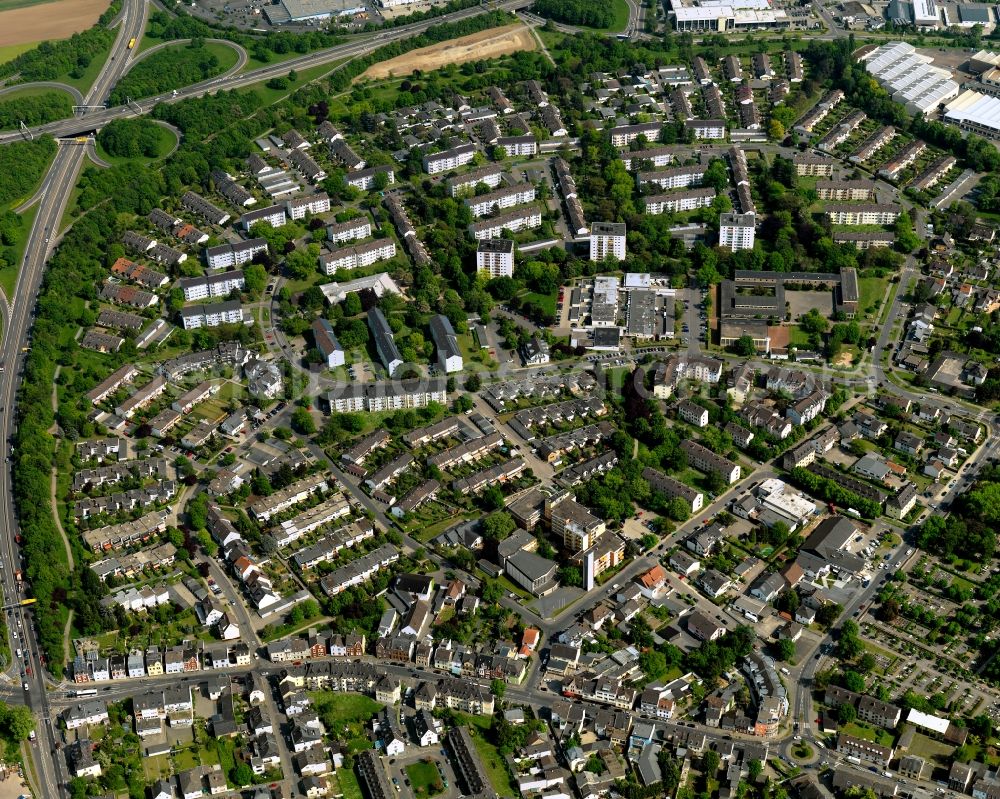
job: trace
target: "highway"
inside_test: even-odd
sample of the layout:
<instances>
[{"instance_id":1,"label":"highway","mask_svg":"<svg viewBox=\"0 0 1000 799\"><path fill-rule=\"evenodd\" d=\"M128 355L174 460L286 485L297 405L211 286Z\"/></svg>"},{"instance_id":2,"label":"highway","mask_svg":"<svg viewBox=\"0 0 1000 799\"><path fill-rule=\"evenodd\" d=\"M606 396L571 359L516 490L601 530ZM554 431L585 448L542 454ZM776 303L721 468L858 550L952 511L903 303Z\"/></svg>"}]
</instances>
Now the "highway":
<instances>
[{"instance_id":1,"label":"highway","mask_svg":"<svg viewBox=\"0 0 1000 799\"><path fill-rule=\"evenodd\" d=\"M318 51L238 75L214 78L171 92L133 102L126 105L94 110L85 115L46 124L29 129L33 135L49 134L57 138L68 138L92 132L114 119L139 116L148 113L161 102L171 103L212 93L243 88L274 77L285 76L292 70L299 71L338 60L363 56L393 41L409 38L443 22L454 22L476 16L498 9L511 11L530 4L531 0L505 0L493 6L476 6L432 19L403 26L356 41ZM117 43L109 66L94 85L86 104L98 106L104 105L109 93L129 65L117 51ZM23 139L24 133L16 131L0 135L0 145ZM141 34L141 28L136 34L137 39ZM127 58L127 45L123 50Z\"/></svg>"},{"instance_id":2,"label":"highway","mask_svg":"<svg viewBox=\"0 0 1000 799\"><path fill-rule=\"evenodd\" d=\"M10 311L0 353L5 369L0 375L0 428L4 440L10 442L15 429L17 395L37 297L48 256L56 241L59 224L87 153L87 148L75 146L60 147L37 195L39 208L31 230L13 297L7 299ZM11 652L22 650L23 656L11 664L9 675L15 686L23 684L23 699L36 718L37 740L29 746L34 768L34 788L40 797L62 797L68 776L61 757L55 756L55 736L33 615L20 607L8 612L7 622L12 635ZM108 61L96 79L84 104L95 104L96 98L104 96L127 69L128 43L131 38L139 38L145 26L148 7L143 0L125 0L121 24ZM0 483L0 550L5 566L0 572L5 604L16 602L24 596L14 574L22 565L15 538L18 530L12 493L10 469Z\"/></svg>"}]
</instances>

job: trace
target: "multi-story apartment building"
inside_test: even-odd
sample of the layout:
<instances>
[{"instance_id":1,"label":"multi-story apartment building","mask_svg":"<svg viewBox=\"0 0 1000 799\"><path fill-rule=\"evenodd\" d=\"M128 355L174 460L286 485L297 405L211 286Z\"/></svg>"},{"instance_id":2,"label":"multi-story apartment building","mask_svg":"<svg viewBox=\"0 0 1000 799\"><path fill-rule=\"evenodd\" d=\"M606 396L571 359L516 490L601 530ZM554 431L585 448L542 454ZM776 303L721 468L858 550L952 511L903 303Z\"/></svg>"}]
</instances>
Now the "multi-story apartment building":
<instances>
[{"instance_id":1,"label":"multi-story apartment building","mask_svg":"<svg viewBox=\"0 0 1000 799\"><path fill-rule=\"evenodd\" d=\"M368 326L373 338L377 352L382 363L390 377L404 363L394 339L392 331L382 311L375 307L368 311Z\"/></svg>"},{"instance_id":2,"label":"multi-story apartment building","mask_svg":"<svg viewBox=\"0 0 1000 799\"><path fill-rule=\"evenodd\" d=\"M477 274L485 275L492 279L498 277L512 277L514 265L514 244L513 240L496 238L478 241L476 261L477 265Z\"/></svg>"},{"instance_id":3,"label":"multi-story apartment building","mask_svg":"<svg viewBox=\"0 0 1000 799\"><path fill-rule=\"evenodd\" d=\"M248 212L242 215L239 222L240 227L245 231L249 231L254 224L261 223L269 224L272 227L277 228L286 224L287 220L287 216L285 206L281 205L277 205L266 208L263 208Z\"/></svg>"},{"instance_id":4,"label":"multi-story apartment building","mask_svg":"<svg viewBox=\"0 0 1000 799\"><path fill-rule=\"evenodd\" d=\"M625 223L601 222L594 222L591 228L590 237L590 261L604 261L611 256L620 261L626 258L626 240L627 232Z\"/></svg>"},{"instance_id":5,"label":"multi-story apartment building","mask_svg":"<svg viewBox=\"0 0 1000 799\"><path fill-rule=\"evenodd\" d=\"M900 207L895 204L865 203L852 204L842 203L831 203L824 209L833 225L889 225L894 224L900 213Z\"/></svg>"},{"instance_id":6,"label":"multi-story apartment building","mask_svg":"<svg viewBox=\"0 0 1000 799\"><path fill-rule=\"evenodd\" d=\"M469 163L473 160L476 150L473 144L465 144L448 150L423 156L423 168L429 175L438 174L452 170Z\"/></svg>"},{"instance_id":7,"label":"multi-story apartment building","mask_svg":"<svg viewBox=\"0 0 1000 799\"><path fill-rule=\"evenodd\" d=\"M203 327L216 327L223 324L243 323L244 315L242 307L238 300L234 300L217 303L193 306L181 310L180 315L183 327L187 330Z\"/></svg>"},{"instance_id":8,"label":"multi-story apartment building","mask_svg":"<svg viewBox=\"0 0 1000 799\"><path fill-rule=\"evenodd\" d=\"M705 187L643 197L644 209L646 213L656 215L672 212L681 212L710 206L716 197L716 192L715 188Z\"/></svg>"},{"instance_id":9,"label":"multi-story apartment building","mask_svg":"<svg viewBox=\"0 0 1000 799\"><path fill-rule=\"evenodd\" d=\"M542 221L541 212L536 206L523 207L498 216L477 221L469 226L468 231L472 238L479 240L501 237L505 229L514 232L535 228L541 225Z\"/></svg>"},{"instance_id":10,"label":"multi-story apartment building","mask_svg":"<svg viewBox=\"0 0 1000 799\"><path fill-rule=\"evenodd\" d=\"M329 196L325 193L319 193L309 196L289 199L286 203L286 208L288 216L294 220L304 219L307 214L317 214L329 212L331 207Z\"/></svg>"},{"instance_id":11,"label":"multi-story apartment building","mask_svg":"<svg viewBox=\"0 0 1000 799\"><path fill-rule=\"evenodd\" d=\"M214 275L191 278L182 278L179 282L179 286L183 292L185 301L189 302L211 298L225 297L235 290L242 290L245 284L243 272L239 270L233 270Z\"/></svg>"},{"instance_id":12,"label":"multi-story apartment building","mask_svg":"<svg viewBox=\"0 0 1000 799\"><path fill-rule=\"evenodd\" d=\"M229 268L251 262L255 256L267 252L268 247L266 239L256 238L233 244L224 244L205 249L205 254L208 267L214 269Z\"/></svg>"},{"instance_id":13,"label":"multi-story apartment building","mask_svg":"<svg viewBox=\"0 0 1000 799\"><path fill-rule=\"evenodd\" d=\"M729 212L720 215L719 239L719 246L734 251L753 248L755 239L755 233L756 215L751 213L739 213Z\"/></svg>"},{"instance_id":14,"label":"multi-story apartment building","mask_svg":"<svg viewBox=\"0 0 1000 799\"><path fill-rule=\"evenodd\" d=\"M468 198L464 201L474 217L480 218L492 213L499 209L505 209L534 201L536 196L535 186L525 183L497 189L489 193Z\"/></svg>"},{"instance_id":15,"label":"multi-story apartment building","mask_svg":"<svg viewBox=\"0 0 1000 799\"><path fill-rule=\"evenodd\" d=\"M349 270L366 267L383 260L395 257L396 253L395 243L392 239L384 238L338 249L330 253L323 254L319 258L320 268L328 275L333 275L339 270Z\"/></svg>"},{"instance_id":16,"label":"multi-story apartment building","mask_svg":"<svg viewBox=\"0 0 1000 799\"><path fill-rule=\"evenodd\" d=\"M684 440L681 445L688 458L690 464L695 468L706 473L716 471L721 475L729 486L739 480L742 468L736 463L716 454L702 445L690 440Z\"/></svg>"},{"instance_id":17,"label":"multi-story apartment building","mask_svg":"<svg viewBox=\"0 0 1000 799\"><path fill-rule=\"evenodd\" d=\"M876 185L874 181L866 180L845 180L841 181L831 180L819 180L816 185L817 196L822 200L851 201L874 201L876 197L875 192Z\"/></svg>"}]
</instances>

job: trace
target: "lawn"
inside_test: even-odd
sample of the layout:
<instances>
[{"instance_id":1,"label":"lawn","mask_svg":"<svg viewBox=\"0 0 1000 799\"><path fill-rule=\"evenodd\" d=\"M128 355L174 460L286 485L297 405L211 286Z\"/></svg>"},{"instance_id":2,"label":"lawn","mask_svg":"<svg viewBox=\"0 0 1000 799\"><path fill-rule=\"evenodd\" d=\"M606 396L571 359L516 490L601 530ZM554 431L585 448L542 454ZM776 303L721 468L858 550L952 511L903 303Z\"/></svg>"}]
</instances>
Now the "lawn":
<instances>
[{"instance_id":1,"label":"lawn","mask_svg":"<svg viewBox=\"0 0 1000 799\"><path fill-rule=\"evenodd\" d=\"M536 304L546 313L554 317L556 313L556 307L558 296L558 290L548 295L534 292L526 292L520 295L522 300Z\"/></svg>"},{"instance_id":2,"label":"lawn","mask_svg":"<svg viewBox=\"0 0 1000 799\"><path fill-rule=\"evenodd\" d=\"M889 281L881 278L859 278L858 282L859 286L859 312L863 315L873 312L875 304L878 302L884 304L888 290Z\"/></svg>"},{"instance_id":3,"label":"lawn","mask_svg":"<svg viewBox=\"0 0 1000 799\"><path fill-rule=\"evenodd\" d=\"M844 725L841 732L861 739L871 741L883 746L891 747L894 741L893 736L885 730L879 729L863 724L855 722L850 724Z\"/></svg>"},{"instance_id":4,"label":"lawn","mask_svg":"<svg viewBox=\"0 0 1000 799\"><path fill-rule=\"evenodd\" d=\"M442 792L444 788L436 767L433 762L420 761L406 767L406 773L410 781L410 786L415 797L430 797Z\"/></svg>"},{"instance_id":5,"label":"lawn","mask_svg":"<svg viewBox=\"0 0 1000 799\"><path fill-rule=\"evenodd\" d=\"M342 795L346 799L363 799L363 795L356 776L351 769L340 769L336 774L336 778L339 782Z\"/></svg>"},{"instance_id":6,"label":"lawn","mask_svg":"<svg viewBox=\"0 0 1000 799\"><path fill-rule=\"evenodd\" d=\"M809 334L800 329L799 325L789 325L789 345L802 349L810 349L811 347Z\"/></svg>"},{"instance_id":7,"label":"lawn","mask_svg":"<svg viewBox=\"0 0 1000 799\"><path fill-rule=\"evenodd\" d=\"M328 729L333 732L336 727L354 722L367 722L384 706L369 697L361 694L319 691L313 694L317 709Z\"/></svg>"}]
</instances>

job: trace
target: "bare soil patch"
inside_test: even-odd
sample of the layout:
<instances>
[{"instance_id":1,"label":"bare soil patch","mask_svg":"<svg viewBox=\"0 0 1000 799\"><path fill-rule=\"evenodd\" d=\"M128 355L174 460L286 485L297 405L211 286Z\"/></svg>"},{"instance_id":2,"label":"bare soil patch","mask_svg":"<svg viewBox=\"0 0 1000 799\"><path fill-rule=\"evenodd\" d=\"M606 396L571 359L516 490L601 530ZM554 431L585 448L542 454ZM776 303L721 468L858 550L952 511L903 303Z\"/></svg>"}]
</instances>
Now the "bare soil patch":
<instances>
[{"instance_id":1,"label":"bare soil patch","mask_svg":"<svg viewBox=\"0 0 1000 799\"><path fill-rule=\"evenodd\" d=\"M537 49L537 42L526 27L518 23L500 28L492 29L416 50L401 56L373 65L358 79L381 79L407 75L418 69L428 71L438 69L447 65L494 58L524 50L528 51Z\"/></svg>"},{"instance_id":2,"label":"bare soil patch","mask_svg":"<svg viewBox=\"0 0 1000 799\"><path fill-rule=\"evenodd\" d=\"M49 40L65 39L94 25L100 16L109 6L108 0L56 0L56 2L46 2L21 8L0 12L0 47Z\"/></svg>"}]
</instances>

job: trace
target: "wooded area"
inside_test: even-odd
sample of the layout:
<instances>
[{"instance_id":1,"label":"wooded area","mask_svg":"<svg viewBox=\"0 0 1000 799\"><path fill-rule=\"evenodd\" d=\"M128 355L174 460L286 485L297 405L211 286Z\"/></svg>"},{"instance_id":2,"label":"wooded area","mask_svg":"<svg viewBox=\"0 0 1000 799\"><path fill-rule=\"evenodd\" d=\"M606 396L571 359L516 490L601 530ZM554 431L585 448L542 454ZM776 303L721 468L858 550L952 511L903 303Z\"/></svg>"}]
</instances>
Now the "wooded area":
<instances>
[{"instance_id":1,"label":"wooded area","mask_svg":"<svg viewBox=\"0 0 1000 799\"><path fill-rule=\"evenodd\" d=\"M27 126L34 126L73 116L71 95L61 91L50 91L0 101L0 129L7 130L16 129L21 121Z\"/></svg>"}]
</instances>

